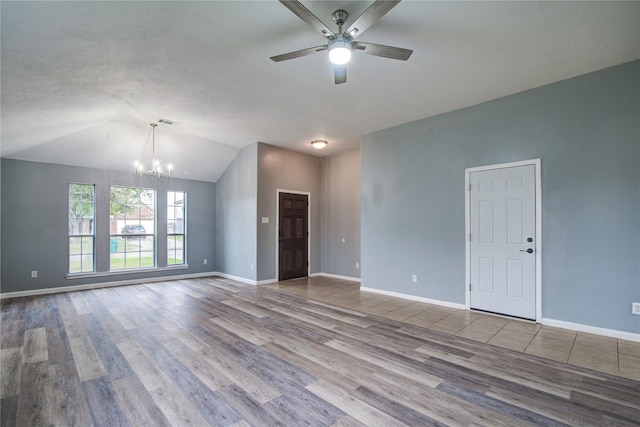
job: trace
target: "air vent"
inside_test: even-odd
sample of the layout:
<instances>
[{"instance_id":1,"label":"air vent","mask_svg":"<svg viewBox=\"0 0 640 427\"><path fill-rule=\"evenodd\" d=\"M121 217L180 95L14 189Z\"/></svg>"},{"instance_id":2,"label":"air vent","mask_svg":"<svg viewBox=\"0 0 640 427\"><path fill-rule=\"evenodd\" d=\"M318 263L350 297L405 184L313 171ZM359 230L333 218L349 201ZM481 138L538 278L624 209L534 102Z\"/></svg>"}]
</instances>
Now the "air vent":
<instances>
[{"instance_id":1,"label":"air vent","mask_svg":"<svg viewBox=\"0 0 640 427\"><path fill-rule=\"evenodd\" d=\"M159 117L158 122L169 126L175 126L180 124L179 122L164 118L160 118Z\"/></svg>"}]
</instances>

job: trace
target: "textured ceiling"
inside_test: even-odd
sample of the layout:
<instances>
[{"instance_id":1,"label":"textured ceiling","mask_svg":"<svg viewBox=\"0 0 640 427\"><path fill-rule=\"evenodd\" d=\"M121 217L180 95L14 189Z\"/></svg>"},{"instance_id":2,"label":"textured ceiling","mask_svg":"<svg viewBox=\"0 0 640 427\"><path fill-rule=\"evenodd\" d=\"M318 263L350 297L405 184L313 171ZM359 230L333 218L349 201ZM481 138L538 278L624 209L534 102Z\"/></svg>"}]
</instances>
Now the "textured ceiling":
<instances>
[{"instance_id":1,"label":"textured ceiling","mask_svg":"<svg viewBox=\"0 0 640 427\"><path fill-rule=\"evenodd\" d=\"M348 83L335 86L326 52L275 64L268 57L325 43L324 38L277 1L143 2L20 2L1 1L1 155L8 158L131 171L133 161L150 159L150 123L164 117L181 123L176 126L159 125L156 132L156 149L161 160L172 160L178 177L216 182L240 148L258 141L310 154L328 155L358 146L362 135L640 58L640 2L461 2L403 1L357 40L414 49L413 56L405 63L356 52L348 68ZM302 1L304 5L332 28L331 12L342 7L355 19L371 2L365 1ZM320 138L329 140L328 148L318 153L308 142Z\"/></svg>"}]
</instances>

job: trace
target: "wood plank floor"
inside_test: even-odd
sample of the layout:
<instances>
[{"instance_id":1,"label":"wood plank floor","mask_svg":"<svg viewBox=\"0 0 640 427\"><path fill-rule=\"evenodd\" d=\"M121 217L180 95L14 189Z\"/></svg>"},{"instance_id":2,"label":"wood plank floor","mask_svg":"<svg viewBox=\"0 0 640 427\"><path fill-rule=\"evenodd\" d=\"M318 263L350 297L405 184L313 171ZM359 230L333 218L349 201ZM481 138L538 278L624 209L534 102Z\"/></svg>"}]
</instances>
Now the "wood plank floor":
<instances>
[{"instance_id":1,"label":"wood plank floor","mask_svg":"<svg viewBox=\"0 0 640 427\"><path fill-rule=\"evenodd\" d=\"M547 359L300 296L269 287L254 287L215 277L2 300L0 421L2 426L138 426L251 426L349 426L444 425L467 426L574 425L579 426L640 425L640 382Z\"/></svg>"}]
</instances>

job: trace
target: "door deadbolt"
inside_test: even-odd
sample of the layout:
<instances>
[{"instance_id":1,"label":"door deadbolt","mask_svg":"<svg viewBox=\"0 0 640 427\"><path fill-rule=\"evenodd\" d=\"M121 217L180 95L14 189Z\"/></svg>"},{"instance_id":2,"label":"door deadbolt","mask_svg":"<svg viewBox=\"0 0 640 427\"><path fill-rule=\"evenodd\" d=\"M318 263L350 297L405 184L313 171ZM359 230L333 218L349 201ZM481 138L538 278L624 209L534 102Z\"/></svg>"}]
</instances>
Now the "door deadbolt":
<instances>
[{"instance_id":1,"label":"door deadbolt","mask_svg":"<svg viewBox=\"0 0 640 427\"><path fill-rule=\"evenodd\" d=\"M531 243L532 241L533 243L533 239L534 238L531 237L527 238L527 242Z\"/></svg>"}]
</instances>

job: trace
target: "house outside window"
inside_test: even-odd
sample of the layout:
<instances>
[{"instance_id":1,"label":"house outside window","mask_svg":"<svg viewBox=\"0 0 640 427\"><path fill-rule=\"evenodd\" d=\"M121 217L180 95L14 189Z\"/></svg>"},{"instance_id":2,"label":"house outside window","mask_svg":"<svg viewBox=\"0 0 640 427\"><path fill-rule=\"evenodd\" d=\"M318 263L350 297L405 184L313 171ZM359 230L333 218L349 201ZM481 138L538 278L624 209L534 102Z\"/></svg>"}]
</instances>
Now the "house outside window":
<instances>
[{"instance_id":1,"label":"house outside window","mask_svg":"<svg viewBox=\"0 0 640 427\"><path fill-rule=\"evenodd\" d=\"M69 183L69 190L68 234L69 244L69 274L95 272L95 186L91 184Z\"/></svg>"},{"instance_id":2,"label":"house outside window","mask_svg":"<svg viewBox=\"0 0 640 427\"><path fill-rule=\"evenodd\" d=\"M155 244L156 219L155 214L155 190L146 188L130 187L121 187L111 186L110 191L110 270L124 270L154 267L156 265Z\"/></svg>"}]
</instances>

